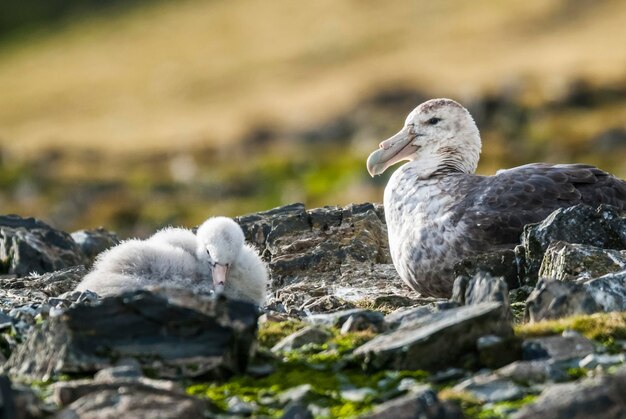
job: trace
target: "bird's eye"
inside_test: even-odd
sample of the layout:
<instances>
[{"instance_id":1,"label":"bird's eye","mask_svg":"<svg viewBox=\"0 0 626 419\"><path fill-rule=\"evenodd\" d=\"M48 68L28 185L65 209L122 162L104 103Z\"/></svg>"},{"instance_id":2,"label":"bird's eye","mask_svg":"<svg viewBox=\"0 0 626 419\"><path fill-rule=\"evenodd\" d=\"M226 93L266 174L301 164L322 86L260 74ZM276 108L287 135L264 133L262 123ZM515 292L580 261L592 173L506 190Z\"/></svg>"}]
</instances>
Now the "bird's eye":
<instances>
[{"instance_id":1,"label":"bird's eye","mask_svg":"<svg viewBox=\"0 0 626 419\"><path fill-rule=\"evenodd\" d=\"M425 121L430 125L435 125L442 120L440 119L442 118L433 117Z\"/></svg>"}]
</instances>

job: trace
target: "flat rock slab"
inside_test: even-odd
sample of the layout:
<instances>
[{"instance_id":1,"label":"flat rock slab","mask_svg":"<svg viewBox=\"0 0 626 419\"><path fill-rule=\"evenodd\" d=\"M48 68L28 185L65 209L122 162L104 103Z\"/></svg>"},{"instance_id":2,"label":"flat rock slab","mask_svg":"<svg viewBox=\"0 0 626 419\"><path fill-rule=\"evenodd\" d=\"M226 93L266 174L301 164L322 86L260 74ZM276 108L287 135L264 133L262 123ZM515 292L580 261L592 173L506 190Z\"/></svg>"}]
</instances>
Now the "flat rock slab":
<instances>
[{"instance_id":1,"label":"flat rock slab","mask_svg":"<svg viewBox=\"0 0 626 419\"><path fill-rule=\"evenodd\" d=\"M0 219L0 274L11 274L21 277L36 273L41 274L66 268L84 263L85 258L81 250L69 234L55 229L43 222L33 218L24 218L14 215L2 215Z\"/></svg>"},{"instance_id":2,"label":"flat rock slab","mask_svg":"<svg viewBox=\"0 0 626 419\"><path fill-rule=\"evenodd\" d=\"M258 312L254 305L243 302L199 296L184 290L171 290L165 289L155 292L137 291L103 299L93 305L78 305L69 309L61 315L50 319L40 328L31 333L26 341L11 356L5 367L12 375L41 379L64 373L91 373L112 365L120 358L134 358L139 361L143 369L151 371L159 377L172 378L204 376L223 378L245 370L256 333Z\"/></svg>"},{"instance_id":3,"label":"flat rock slab","mask_svg":"<svg viewBox=\"0 0 626 419\"><path fill-rule=\"evenodd\" d=\"M408 324L395 331L380 335L356 349L354 354L362 359L367 367L375 369L419 369L434 370L448 366L467 353L475 352L477 339L485 335L493 335L507 337L513 334L512 326L507 316L507 307L498 302L488 302L448 310L422 318L414 325ZM432 321L428 320L432 316Z\"/></svg>"},{"instance_id":4,"label":"flat rock slab","mask_svg":"<svg viewBox=\"0 0 626 419\"><path fill-rule=\"evenodd\" d=\"M623 368L613 376L605 376L600 378L584 380L576 383L558 384L547 388L534 403L524 407L512 417L516 419L546 418L555 419L583 419L591 418L598 419L613 418L617 419L626 417L626 369Z\"/></svg>"},{"instance_id":5,"label":"flat rock slab","mask_svg":"<svg viewBox=\"0 0 626 419\"><path fill-rule=\"evenodd\" d=\"M551 336L534 338L525 340L522 347L523 357L526 360L550 358L554 361L560 361L578 358L583 358L595 351L595 346L592 341L577 333L573 332L562 336Z\"/></svg>"},{"instance_id":6,"label":"flat rock slab","mask_svg":"<svg viewBox=\"0 0 626 419\"><path fill-rule=\"evenodd\" d=\"M444 419L460 419L465 417L457 406L440 401L434 391L426 386L417 389L404 396L388 401L376 407L374 411L360 417L370 419L408 419L421 418Z\"/></svg>"},{"instance_id":7,"label":"flat rock slab","mask_svg":"<svg viewBox=\"0 0 626 419\"><path fill-rule=\"evenodd\" d=\"M77 418L96 419L103 419L132 417L137 418L161 418L165 419L192 418L200 418L205 416L206 405L203 401L175 392L155 391L123 385L115 389L103 389L94 394L90 394L75 401L56 415L56 419L73 419Z\"/></svg>"}]
</instances>

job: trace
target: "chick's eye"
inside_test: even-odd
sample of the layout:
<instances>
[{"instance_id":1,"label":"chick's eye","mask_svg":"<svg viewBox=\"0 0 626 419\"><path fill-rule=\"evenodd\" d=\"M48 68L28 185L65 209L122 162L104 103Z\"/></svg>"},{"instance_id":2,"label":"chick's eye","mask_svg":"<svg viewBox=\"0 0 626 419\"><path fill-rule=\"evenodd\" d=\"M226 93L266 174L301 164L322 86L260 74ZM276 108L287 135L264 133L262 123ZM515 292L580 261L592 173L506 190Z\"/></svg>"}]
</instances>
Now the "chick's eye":
<instances>
[{"instance_id":1,"label":"chick's eye","mask_svg":"<svg viewBox=\"0 0 626 419\"><path fill-rule=\"evenodd\" d=\"M433 117L425 121L430 125L435 125L442 120L440 119L442 118Z\"/></svg>"}]
</instances>

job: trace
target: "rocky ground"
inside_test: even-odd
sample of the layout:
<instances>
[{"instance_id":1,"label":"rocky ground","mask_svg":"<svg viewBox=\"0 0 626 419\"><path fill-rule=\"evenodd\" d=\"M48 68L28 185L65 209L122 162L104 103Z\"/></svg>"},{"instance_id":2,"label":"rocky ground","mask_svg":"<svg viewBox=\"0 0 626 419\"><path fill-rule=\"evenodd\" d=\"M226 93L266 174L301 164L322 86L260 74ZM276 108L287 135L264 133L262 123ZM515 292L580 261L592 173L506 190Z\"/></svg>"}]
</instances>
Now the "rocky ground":
<instances>
[{"instance_id":1,"label":"rocky ground","mask_svg":"<svg viewBox=\"0 0 626 419\"><path fill-rule=\"evenodd\" d=\"M0 411L6 418L147 417L258 417L483 418L578 417L617 418L626 416L626 274L626 214L611 208L578 206L557 211L541 223L526 226L518 248L484 255L459 262L453 296L450 300L425 298L403 286L389 257L382 206L370 204L308 209L295 204L237 218L247 237L261 252L271 271L271 298L261 311L250 304L173 289L155 288L102 299L95 294L71 292L87 271L96 254L118 242L115 235L104 230L63 233L37 220L0 215L0 380Z\"/></svg>"}]
</instances>

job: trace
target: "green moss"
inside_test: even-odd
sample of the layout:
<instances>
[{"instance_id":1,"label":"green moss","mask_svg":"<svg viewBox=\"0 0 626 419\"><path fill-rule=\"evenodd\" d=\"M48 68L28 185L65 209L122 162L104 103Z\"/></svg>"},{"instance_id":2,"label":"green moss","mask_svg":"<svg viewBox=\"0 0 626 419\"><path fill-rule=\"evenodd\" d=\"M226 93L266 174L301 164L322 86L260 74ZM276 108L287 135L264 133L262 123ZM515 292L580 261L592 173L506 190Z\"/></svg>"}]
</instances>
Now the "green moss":
<instances>
[{"instance_id":1,"label":"green moss","mask_svg":"<svg viewBox=\"0 0 626 419\"><path fill-rule=\"evenodd\" d=\"M575 368L568 368L566 372L570 380L574 381L587 376L587 370L583 368L579 368L577 367Z\"/></svg>"},{"instance_id":2,"label":"green moss","mask_svg":"<svg viewBox=\"0 0 626 419\"><path fill-rule=\"evenodd\" d=\"M258 341L260 346L269 349L285 337L305 327L307 325L301 321L289 320L288 321L278 322L265 322L259 326L258 335Z\"/></svg>"},{"instance_id":3,"label":"green moss","mask_svg":"<svg viewBox=\"0 0 626 419\"><path fill-rule=\"evenodd\" d=\"M626 339L626 313L599 313L584 316L582 315L555 320L551 320L519 325L514 328L517 335L523 338L542 336L547 336L561 333L565 330L575 330L590 339L596 340L606 345L610 348L615 345L615 340Z\"/></svg>"},{"instance_id":4,"label":"green moss","mask_svg":"<svg viewBox=\"0 0 626 419\"><path fill-rule=\"evenodd\" d=\"M274 360L275 372L265 377L237 376L225 383L200 383L189 386L187 390L191 395L207 397L212 400L219 409L226 411L229 398L236 396L245 402L254 403L260 407L257 414L272 417L279 417L282 413L283 405L278 402L278 396L288 389L304 384L311 384L310 403L326 409L330 417L351 417L360 415L371 409L372 405L400 393L397 387L402 379L411 378L419 382L428 375L422 371L384 371L373 374L364 373L357 364L351 361L351 354L354 349L374 336L369 332L358 332L341 335L337 329L329 329L333 336L323 345L309 344L295 350L283 352L279 358ZM266 334L265 345L275 343L279 335L286 335L286 329L296 330L303 326L299 322L289 324L261 326ZM375 391L360 401L344 400L340 391L355 388L369 388Z\"/></svg>"},{"instance_id":5,"label":"green moss","mask_svg":"<svg viewBox=\"0 0 626 419\"><path fill-rule=\"evenodd\" d=\"M460 392L449 390L443 390L439 396L442 399L455 402L459 404L467 418L478 419L495 419L508 418L514 412L518 410L525 405L534 402L538 396L535 395L529 395L520 399L512 401L507 401L496 403L482 403L475 398L470 394L466 392Z\"/></svg>"}]
</instances>

